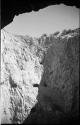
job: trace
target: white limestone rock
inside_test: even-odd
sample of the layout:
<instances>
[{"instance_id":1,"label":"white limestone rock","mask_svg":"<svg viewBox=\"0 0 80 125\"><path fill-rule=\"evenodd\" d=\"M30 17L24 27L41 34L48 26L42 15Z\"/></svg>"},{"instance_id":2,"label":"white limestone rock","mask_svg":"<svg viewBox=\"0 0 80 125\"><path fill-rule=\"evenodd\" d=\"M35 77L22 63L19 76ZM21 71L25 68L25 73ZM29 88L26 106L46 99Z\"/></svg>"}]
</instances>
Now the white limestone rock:
<instances>
[{"instance_id":1,"label":"white limestone rock","mask_svg":"<svg viewBox=\"0 0 80 125\"><path fill-rule=\"evenodd\" d=\"M1 123L22 123L24 120L28 115L29 114L32 107L37 103L37 99L36 99L38 92L38 88L34 88L33 85L33 84L37 83L38 84L40 83L42 71L43 69L41 65L39 63L37 58L30 50L27 43L23 42L21 38L16 36L9 33L4 30L2 30L1 33L1 81L0 85L1 93L1 114Z\"/></svg>"}]
</instances>

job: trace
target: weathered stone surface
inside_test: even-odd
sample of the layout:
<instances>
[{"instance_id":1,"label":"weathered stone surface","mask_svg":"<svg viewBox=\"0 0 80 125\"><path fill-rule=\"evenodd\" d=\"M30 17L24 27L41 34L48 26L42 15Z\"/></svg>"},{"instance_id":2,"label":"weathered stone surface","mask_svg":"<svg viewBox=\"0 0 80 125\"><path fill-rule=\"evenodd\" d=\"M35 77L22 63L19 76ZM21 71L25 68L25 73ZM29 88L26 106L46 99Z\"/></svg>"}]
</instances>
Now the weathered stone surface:
<instances>
[{"instance_id":1,"label":"weathered stone surface","mask_svg":"<svg viewBox=\"0 0 80 125\"><path fill-rule=\"evenodd\" d=\"M27 43L19 38L12 35L3 30L1 32L2 37L1 35L1 86L1 104L2 106L1 111L2 109L1 117L2 115L1 119L2 123L22 123L24 120L28 115L29 114L31 109L35 104L37 102L36 97L38 93L38 88L34 88L33 85L34 84L36 83L39 84L41 77L42 70L42 66L39 63L36 56L31 52Z\"/></svg>"},{"instance_id":2,"label":"weathered stone surface","mask_svg":"<svg viewBox=\"0 0 80 125\"><path fill-rule=\"evenodd\" d=\"M52 121L53 122L60 122L56 119L59 119L59 121L62 116L66 116L63 114L67 114L69 113L74 117L78 114L79 98L78 100L79 94L79 41L79 29L77 29L73 32L71 32L62 36L60 34L56 37L53 35L48 36L44 35L40 38L36 38L34 39L28 36L21 36L13 35L2 29L1 34L1 72L0 93L0 115L1 123L23 123L24 121L27 123L47 123Z\"/></svg>"},{"instance_id":3,"label":"weathered stone surface","mask_svg":"<svg viewBox=\"0 0 80 125\"><path fill-rule=\"evenodd\" d=\"M55 88L60 89L56 91L62 90L61 91L63 94L65 100L65 104L66 108L67 111L71 109L72 102L73 98L74 89L73 89L75 85L78 87L79 79L79 38L75 36L76 37L70 38L68 40L65 38L62 39L57 41L55 40L52 45L48 50L43 62L44 67L44 71L45 71L42 78L41 85L46 84L46 86L53 88Z\"/></svg>"}]
</instances>

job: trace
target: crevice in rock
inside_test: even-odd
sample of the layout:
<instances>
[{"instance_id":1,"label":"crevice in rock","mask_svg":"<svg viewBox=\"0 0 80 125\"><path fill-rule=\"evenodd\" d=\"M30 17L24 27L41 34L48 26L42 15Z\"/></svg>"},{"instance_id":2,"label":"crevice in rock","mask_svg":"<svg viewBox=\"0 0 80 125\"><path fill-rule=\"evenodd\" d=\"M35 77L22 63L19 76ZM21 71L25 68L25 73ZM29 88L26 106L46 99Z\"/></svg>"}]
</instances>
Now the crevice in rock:
<instances>
[{"instance_id":1,"label":"crevice in rock","mask_svg":"<svg viewBox=\"0 0 80 125\"><path fill-rule=\"evenodd\" d=\"M13 81L11 75L9 78L9 82L11 86L11 88L16 88L17 86L17 84Z\"/></svg>"}]
</instances>

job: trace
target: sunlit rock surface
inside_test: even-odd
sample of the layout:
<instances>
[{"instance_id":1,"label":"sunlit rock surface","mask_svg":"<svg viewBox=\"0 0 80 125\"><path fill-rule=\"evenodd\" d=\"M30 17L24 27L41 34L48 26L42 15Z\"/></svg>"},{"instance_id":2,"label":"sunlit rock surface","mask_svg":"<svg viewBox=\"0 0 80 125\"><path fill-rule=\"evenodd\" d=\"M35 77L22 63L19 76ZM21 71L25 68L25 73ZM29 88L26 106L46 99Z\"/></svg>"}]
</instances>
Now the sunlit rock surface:
<instances>
[{"instance_id":1,"label":"sunlit rock surface","mask_svg":"<svg viewBox=\"0 0 80 125\"><path fill-rule=\"evenodd\" d=\"M44 35L39 38L34 38L27 36L21 36L13 35L2 29L1 34L1 72L0 93L0 117L1 123L23 123L24 120L28 117L32 109L36 104L38 101L40 105L44 112L46 111L50 112L53 108L54 104L58 104L62 109L63 107L64 112L72 112L73 116L75 116L76 112L78 112L78 98L79 76L79 30L75 30L75 31L64 34L53 35L51 34L50 36ZM43 117L43 123L47 122L49 114L46 118L42 115L45 113L40 114L43 116L39 116L40 112L36 112L36 113L35 117L33 121L39 119ZM34 87L34 83L35 85L40 84L40 87ZM52 118L53 120L53 117L57 117L57 114L51 113L54 114ZM55 99L58 98L57 100Z\"/></svg>"},{"instance_id":2,"label":"sunlit rock surface","mask_svg":"<svg viewBox=\"0 0 80 125\"><path fill-rule=\"evenodd\" d=\"M31 109L35 104L37 102L36 97L38 93L38 88L35 88L34 89L33 84L39 84L40 82L42 71L42 66L40 65L38 60L34 53L32 53L33 50L29 48L30 41L25 41L19 37L16 37L10 34L3 30L1 32L1 119L2 123L22 123L24 120L28 115L29 114ZM33 45L32 47L34 47Z\"/></svg>"}]
</instances>

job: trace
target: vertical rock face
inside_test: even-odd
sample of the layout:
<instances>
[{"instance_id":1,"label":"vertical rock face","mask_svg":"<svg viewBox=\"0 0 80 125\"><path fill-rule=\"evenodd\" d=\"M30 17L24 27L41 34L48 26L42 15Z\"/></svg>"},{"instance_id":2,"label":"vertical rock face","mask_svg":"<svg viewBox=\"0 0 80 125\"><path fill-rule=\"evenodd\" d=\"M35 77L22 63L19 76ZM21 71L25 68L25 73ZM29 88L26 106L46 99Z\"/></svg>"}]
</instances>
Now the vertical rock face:
<instances>
[{"instance_id":1,"label":"vertical rock face","mask_svg":"<svg viewBox=\"0 0 80 125\"><path fill-rule=\"evenodd\" d=\"M65 107L67 111L70 111L72 104L74 89L73 89L76 85L78 88L79 78L79 38L75 36L75 37L72 38L67 40L66 38L60 39L62 40L52 41L54 42L50 48L48 50L43 62L44 67L44 71L45 71L42 78L41 83L42 85L47 84L45 85L52 88L52 89L56 88L58 92L60 90L63 94L65 102Z\"/></svg>"},{"instance_id":2,"label":"vertical rock face","mask_svg":"<svg viewBox=\"0 0 80 125\"><path fill-rule=\"evenodd\" d=\"M75 113L78 112L78 95L79 89L78 91L79 83L79 34L77 29L73 32L55 37L54 35L50 35L49 37L43 35L42 37L38 39L34 39L28 36L21 36L13 35L7 32L3 29L2 28L1 35L1 72L0 93L0 117L1 123L23 123L24 120L28 117L30 113L32 108L38 103L40 104L41 108L45 111L53 110L53 106L56 105L64 110L64 112L73 112L73 114L77 114ZM36 113L34 120L35 119L40 115ZM39 83L39 88L38 86ZM58 110L60 109L55 109ZM44 115L43 118L44 120Z\"/></svg>"},{"instance_id":3,"label":"vertical rock face","mask_svg":"<svg viewBox=\"0 0 80 125\"><path fill-rule=\"evenodd\" d=\"M33 85L34 84L39 84L40 82L42 70L42 66L39 63L37 58L34 53L32 53L29 47L31 47L32 46L27 45L31 43L26 43L23 38L21 41L21 38L13 36L7 33L6 31L2 30L1 33L1 86L0 84L1 92L1 122L4 123L22 123L24 120L28 115L29 114L31 109L36 103L37 102L36 97L38 93L38 88L34 88ZM30 42L29 40L28 42Z\"/></svg>"}]
</instances>

